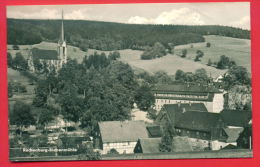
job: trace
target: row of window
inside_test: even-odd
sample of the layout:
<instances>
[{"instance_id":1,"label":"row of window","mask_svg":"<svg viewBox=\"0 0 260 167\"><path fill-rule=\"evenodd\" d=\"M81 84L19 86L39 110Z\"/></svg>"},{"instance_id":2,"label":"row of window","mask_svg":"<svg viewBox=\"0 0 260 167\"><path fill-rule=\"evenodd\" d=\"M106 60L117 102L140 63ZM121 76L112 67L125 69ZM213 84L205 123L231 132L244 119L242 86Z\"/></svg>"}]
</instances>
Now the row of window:
<instances>
[{"instance_id":1,"label":"row of window","mask_svg":"<svg viewBox=\"0 0 260 167\"><path fill-rule=\"evenodd\" d=\"M163 94L155 93L154 96L161 97L177 97L192 98L197 98L204 99L209 97L206 95L187 95L173 94Z\"/></svg>"},{"instance_id":2,"label":"row of window","mask_svg":"<svg viewBox=\"0 0 260 167\"><path fill-rule=\"evenodd\" d=\"M130 145L131 142L117 143L111 143L107 142L109 143L104 143L104 146L125 146Z\"/></svg>"}]
</instances>

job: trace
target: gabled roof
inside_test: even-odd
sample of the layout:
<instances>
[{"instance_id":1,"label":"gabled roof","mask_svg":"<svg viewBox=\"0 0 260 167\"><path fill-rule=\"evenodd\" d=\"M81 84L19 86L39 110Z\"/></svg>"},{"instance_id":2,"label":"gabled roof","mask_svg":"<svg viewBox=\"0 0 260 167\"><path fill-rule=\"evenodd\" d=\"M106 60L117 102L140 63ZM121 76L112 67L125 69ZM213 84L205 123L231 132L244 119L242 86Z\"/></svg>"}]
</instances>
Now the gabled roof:
<instances>
[{"instance_id":1,"label":"gabled roof","mask_svg":"<svg viewBox=\"0 0 260 167\"><path fill-rule=\"evenodd\" d=\"M186 111L199 112L208 112L207 109L203 103L189 103L191 104L184 103L180 103L178 104L165 104L162 109L160 113L159 112L158 117L157 115L158 120L165 114L172 123L175 124L177 120L179 120L182 115L182 113Z\"/></svg>"},{"instance_id":2,"label":"gabled roof","mask_svg":"<svg viewBox=\"0 0 260 167\"><path fill-rule=\"evenodd\" d=\"M106 121L104 122L100 122L98 123L100 131L101 136L103 143L108 142L127 142L136 141L140 138L148 138L148 134L147 132L145 123L142 121Z\"/></svg>"},{"instance_id":3,"label":"gabled roof","mask_svg":"<svg viewBox=\"0 0 260 167\"><path fill-rule=\"evenodd\" d=\"M239 137L240 133L243 133L241 132L245 129L241 127L242 128L223 128L223 129L227 136L226 142L236 142Z\"/></svg>"},{"instance_id":4,"label":"gabled roof","mask_svg":"<svg viewBox=\"0 0 260 167\"><path fill-rule=\"evenodd\" d=\"M32 48L31 51L32 57L38 59L53 60L57 60L59 59L57 50L50 50L44 49Z\"/></svg>"},{"instance_id":5,"label":"gabled roof","mask_svg":"<svg viewBox=\"0 0 260 167\"><path fill-rule=\"evenodd\" d=\"M205 105L203 104L205 103L181 103L177 104L166 104L162 107L166 110L169 111L176 111L183 112L184 110L187 111L191 111L204 112L208 112L208 111Z\"/></svg>"},{"instance_id":6,"label":"gabled roof","mask_svg":"<svg viewBox=\"0 0 260 167\"><path fill-rule=\"evenodd\" d=\"M224 110L220 113L224 121L227 125L228 126L232 126L243 127L247 126L252 117L252 115L251 111L234 110Z\"/></svg>"},{"instance_id":7,"label":"gabled roof","mask_svg":"<svg viewBox=\"0 0 260 167\"><path fill-rule=\"evenodd\" d=\"M191 144L189 141L187 137L175 136L177 137L173 137L173 146L172 151L175 152L189 152L193 151Z\"/></svg>"},{"instance_id":8,"label":"gabled roof","mask_svg":"<svg viewBox=\"0 0 260 167\"><path fill-rule=\"evenodd\" d=\"M154 86L152 90L156 92L187 92L192 93L190 92L197 93L221 93L218 89L212 86L193 85L191 84L176 84L172 85L162 84L158 84Z\"/></svg>"},{"instance_id":9,"label":"gabled roof","mask_svg":"<svg viewBox=\"0 0 260 167\"><path fill-rule=\"evenodd\" d=\"M161 138L143 138L138 140L138 144L136 145L140 144L142 151L142 153L159 153L159 146L161 142ZM172 152L188 152L193 151L192 147L187 137L175 136L173 139Z\"/></svg>"},{"instance_id":10,"label":"gabled roof","mask_svg":"<svg viewBox=\"0 0 260 167\"><path fill-rule=\"evenodd\" d=\"M148 126L147 129L149 137L154 138L162 137L162 133L161 129L159 125L155 125L157 126Z\"/></svg>"},{"instance_id":11,"label":"gabled roof","mask_svg":"<svg viewBox=\"0 0 260 167\"><path fill-rule=\"evenodd\" d=\"M141 146L142 152L143 153L157 153L161 152L159 150L159 145L161 142L161 138L142 138L138 140L138 144Z\"/></svg>"},{"instance_id":12,"label":"gabled roof","mask_svg":"<svg viewBox=\"0 0 260 167\"><path fill-rule=\"evenodd\" d=\"M216 128L222 128L221 125L222 123L223 125L223 121L220 115L221 114L216 113L202 112L197 112L187 111L183 113L182 114L178 120L176 120L175 127L193 130L209 132Z\"/></svg>"}]
</instances>

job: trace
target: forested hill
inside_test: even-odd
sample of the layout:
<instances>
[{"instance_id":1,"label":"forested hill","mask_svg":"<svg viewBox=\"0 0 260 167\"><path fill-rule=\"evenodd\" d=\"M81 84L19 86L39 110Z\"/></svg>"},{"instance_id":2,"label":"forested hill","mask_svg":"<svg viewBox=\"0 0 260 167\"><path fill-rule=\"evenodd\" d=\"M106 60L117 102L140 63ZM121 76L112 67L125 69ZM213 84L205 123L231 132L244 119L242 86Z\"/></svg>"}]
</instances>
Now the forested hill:
<instances>
[{"instance_id":1,"label":"forested hill","mask_svg":"<svg viewBox=\"0 0 260 167\"><path fill-rule=\"evenodd\" d=\"M66 40L70 44L79 47L83 50L90 48L101 50L130 49L141 49L148 45L152 45L156 42L161 42L167 49L170 42L172 47L172 45L178 45L190 43L200 42L204 41L203 35L218 35L230 37L249 39L250 37L250 31L237 28L222 26L197 26L175 25L149 25L127 24L107 22L72 20L65 20L64 23ZM8 19L8 44L15 44L19 45L26 44L34 44L39 43L42 41L48 41L57 42L60 32L60 20L35 20L13 19Z\"/></svg>"}]
</instances>

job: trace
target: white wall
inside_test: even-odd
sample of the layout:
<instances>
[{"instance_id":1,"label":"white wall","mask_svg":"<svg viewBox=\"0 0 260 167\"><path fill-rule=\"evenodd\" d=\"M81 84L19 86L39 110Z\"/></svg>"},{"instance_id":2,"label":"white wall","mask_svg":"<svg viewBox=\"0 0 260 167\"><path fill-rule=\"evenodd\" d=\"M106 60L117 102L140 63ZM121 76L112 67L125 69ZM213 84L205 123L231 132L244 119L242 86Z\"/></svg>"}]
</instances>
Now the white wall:
<instances>
[{"instance_id":1,"label":"white wall","mask_svg":"<svg viewBox=\"0 0 260 167\"><path fill-rule=\"evenodd\" d=\"M226 146L230 144L236 146L237 146L237 143L236 142L230 143L223 142L216 140L212 141L211 142L211 149L214 150L219 150Z\"/></svg>"},{"instance_id":2,"label":"white wall","mask_svg":"<svg viewBox=\"0 0 260 167\"><path fill-rule=\"evenodd\" d=\"M102 154L107 154L110 150L114 148L115 149L120 153L118 154L130 154L134 153L134 149L136 145L137 141L135 142L127 142L111 143L103 143L103 149Z\"/></svg>"},{"instance_id":3,"label":"white wall","mask_svg":"<svg viewBox=\"0 0 260 167\"><path fill-rule=\"evenodd\" d=\"M224 98L223 93L218 93L214 95L213 102L213 112L215 113L219 113L223 110L224 102Z\"/></svg>"}]
</instances>

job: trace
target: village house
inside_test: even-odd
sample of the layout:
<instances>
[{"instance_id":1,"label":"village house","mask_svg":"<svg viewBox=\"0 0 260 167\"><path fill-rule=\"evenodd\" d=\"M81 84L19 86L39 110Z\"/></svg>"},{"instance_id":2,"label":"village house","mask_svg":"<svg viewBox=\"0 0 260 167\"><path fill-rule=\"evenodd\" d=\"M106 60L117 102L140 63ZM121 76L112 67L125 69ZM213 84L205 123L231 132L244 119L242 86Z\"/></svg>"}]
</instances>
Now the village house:
<instances>
[{"instance_id":1,"label":"village house","mask_svg":"<svg viewBox=\"0 0 260 167\"><path fill-rule=\"evenodd\" d=\"M144 139L139 139L134 150L134 153L143 153L147 154L152 153L160 153L159 146L160 148L161 138L142 138ZM172 148L172 152L189 152L193 151L191 144L188 139L187 137L175 136L174 138L173 136Z\"/></svg>"},{"instance_id":2,"label":"village house","mask_svg":"<svg viewBox=\"0 0 260 167\"><path fill-rule=\"evenodd\" d=\"M152 90L154 94L155 100L155 109L159 112L163 106L163 105L167 104L188 103L203 103L206 107L209 112L218 113L222 111L223 109L224 101L223 92L219 91L219 90L212 86L192 85L188 84L184 84L180 85L156 85Z\"/></svg>"},{"instance_id":3,"label":"village house","mask_svg":"<svg viewBox=\"0 0 260 167\"><path fill-rule=\"evenodd\" d=\"M120 154L129 154L134 153L134 149L139 138L148 138L148 134L147 132L145 123L142 121L105 121L103 122L99 122L98 125L98 133L97 137L100 141L99 146L101 150L101 154L107 154L110 150L114 149Z\"/></svg>"},{"instance_id":4,"label":"village house","mask_svg":"<svg viewBox=\"0 0 260 167\"><path fill-rule=\"evenodd\" d=\"M40 64L42 64L42 66L47 66L45 67L49 70L51 70L52 67L57 71L62 68L63 65L67 63L67 45L64 36L63 16L63 11L62 11L61 30L60 39L59 39L57 47L47 49L43 49L35 48L30 49L29 53L28 64L29 69L34 72L36 68L35 65L35 60L38 59Z\"/></svg>"},{"instance_id":5,"label":"village house","mask_svg":"<svg viewBox=\"0 0 260 167\"><path fill-rule=\"evenodd\" d=\"M227 122L227 118L223 117L223 114L219 113L211 113L206 111L203 103L197 104L169 104L165 105L159 114L156 122L161 122L166 121L170 122L174 128L177 135L182 136L187 136L192 144L194 150L204 150L208 149L213 150L218 150L223 148L228 145L232 145L237 146L236 140L238 139L239 135L243 130L243 127L239 127L235 128L231 126L227 126L231 123ZM232 119L237 119L236 116ZM240 123L241 121L235 121Z\"/></svg>"}]
</instances>

